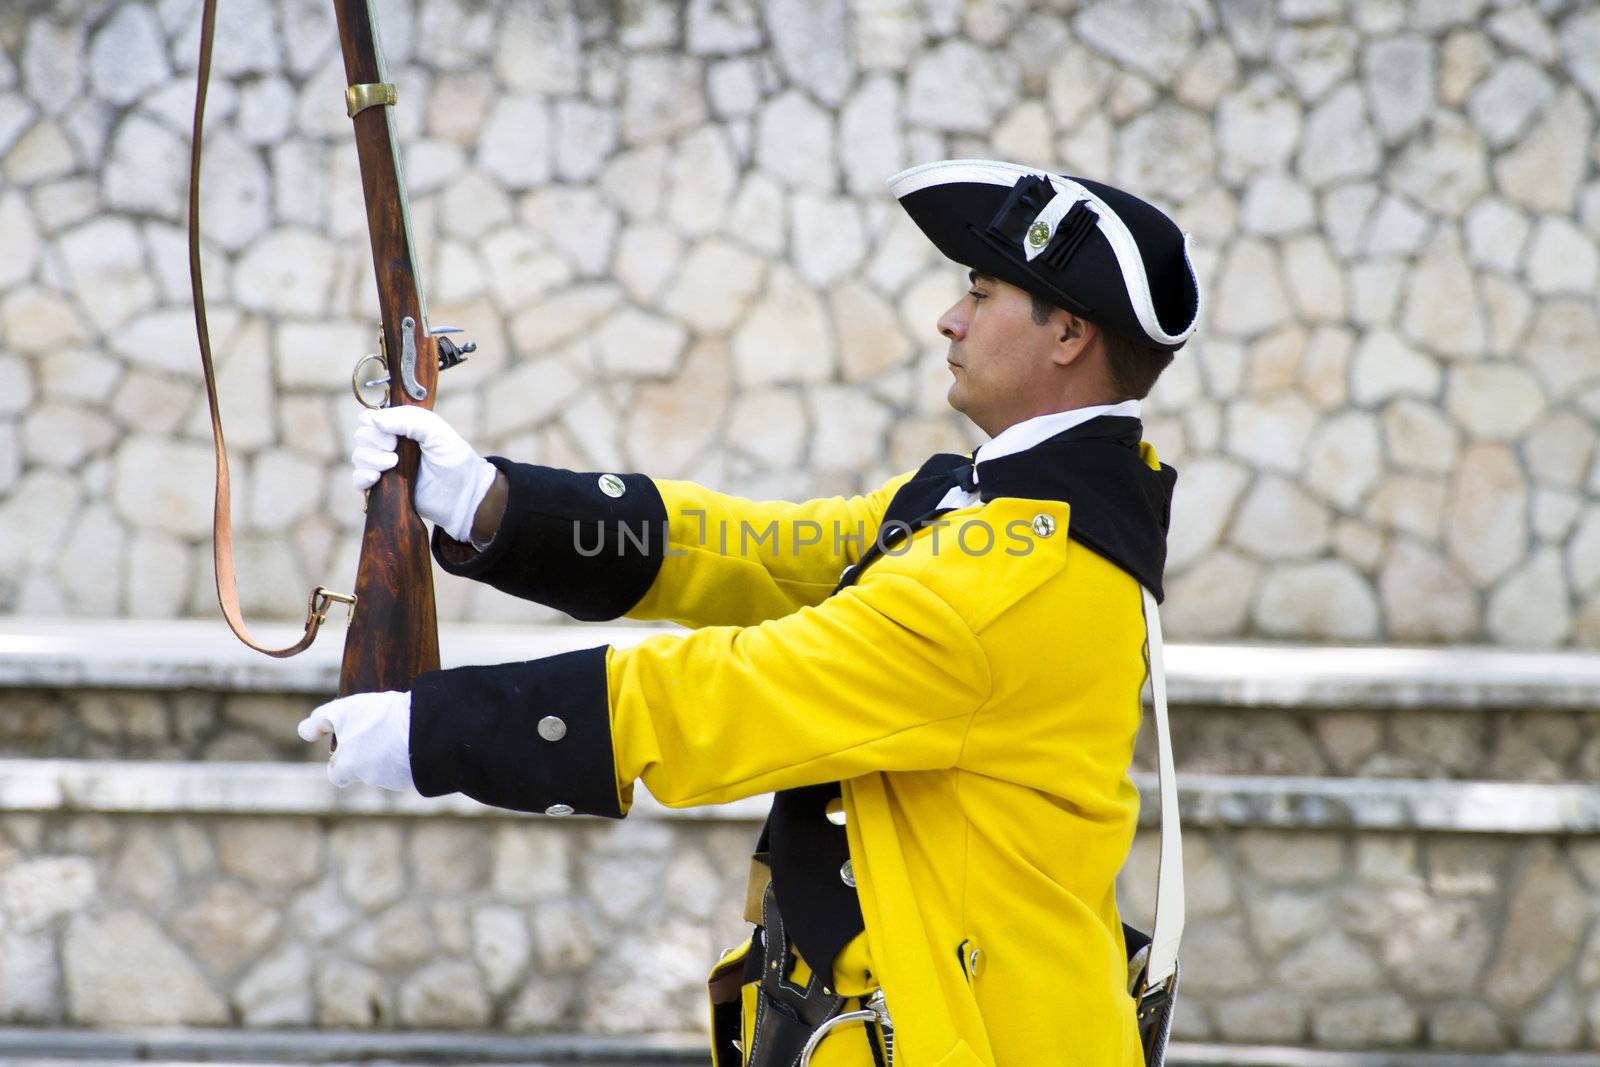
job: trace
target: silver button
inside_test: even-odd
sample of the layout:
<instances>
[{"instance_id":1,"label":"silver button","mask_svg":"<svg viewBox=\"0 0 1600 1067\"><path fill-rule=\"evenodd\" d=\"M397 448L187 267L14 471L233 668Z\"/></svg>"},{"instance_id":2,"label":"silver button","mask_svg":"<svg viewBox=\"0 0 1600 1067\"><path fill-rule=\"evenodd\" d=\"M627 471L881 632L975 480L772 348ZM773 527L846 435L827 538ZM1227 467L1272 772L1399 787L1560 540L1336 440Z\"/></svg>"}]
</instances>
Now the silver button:
<instances>
[{"instance_id":1,"label":"silver button","mask_svg":"<svg viewBox=\"0 0 1600 1067\"><path fill-rule=\"evenodd\" d=\"M968 974L974 979L980 976L984 968L985 958L980 949L975 947L970 950L968 958Z\"/></svg>"},{"instance_id":2,"label":"silver button","mask_svg":"<svg viewBox=\"0 0 1600 1067\"><path fill-rule=\"evenodd\" d=\"M856 886L856 882L853 870L853 862L847 859L840 869L840 877L844 884L853 888Z\"/></svg>"},{"instance_id":3,"label":"silver button","mask_svg":"<svg viewBox=\"0 0 1600 1067\"><path fill-rule=\"evenodd\" d=\"M545 809L544 814L548 816L557 817L568 816L574 814L575 809L570 805L558 803L550 806Z\"/></svg>"},{"instance_id":4,"label":"silver button","mask_svg":"<svg viewBox=\"0 0 1600 1067\"><path fill-rule=\"evenodd\" d=\"M845 826L847 821L847 815L841 798L833 798L826 804L825 815L827 821L836 826Z\"/></svg>"},{"instance_id":5,"label":"silver button","mask_svg":"<svg viewBox=\"0 0 1600 1067\"><path fill-rule=\"evenodd\" d=\"M598 480L599 487L604 494L613 498L619 498L624 494L626 487L624 481L617 475L608 473L600 476Z\"/></svg>"},{"instance_id":6,"label":"silver button","mask_svg":"<svg viewBox=\"0 0 1600 1067\"><path fill-rule=\"evenodd\" d=\"M1056 529L1055 519L1047 513L1039 513L1032 519L1032 528L1035 534L1040 537L1050 537Z\"/></svg>"},{"instance_id":7,"label":"silver button","mask_svg":"<svg viewBox=\"0 0 1600 1067\"><path fill-rule=\"evenodd\" d=\"M567 726L561 718L554 716L546 716L537 723L537 731L540 737L547 741L553 742L561 740L567 734Z\"/></svg>"}]
</instances>

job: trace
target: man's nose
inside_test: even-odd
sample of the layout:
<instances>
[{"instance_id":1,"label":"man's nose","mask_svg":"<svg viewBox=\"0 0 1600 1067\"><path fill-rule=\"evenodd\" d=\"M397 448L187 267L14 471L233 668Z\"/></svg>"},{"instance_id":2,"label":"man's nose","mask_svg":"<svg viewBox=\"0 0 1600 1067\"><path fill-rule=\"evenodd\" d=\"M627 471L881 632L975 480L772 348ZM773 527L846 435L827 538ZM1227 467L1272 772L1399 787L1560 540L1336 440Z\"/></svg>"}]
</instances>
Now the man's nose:
<instances>
[{"instance_id":1,"label":"man's nose","mask_svg":"<svg viewBox=\"0 0 1600 1067\"><path fill-rule=\"evenodd\" d=\"M966 323L964 317L960 314L961 304L958 302L946 311L939 319L937 323L938 331L946 338L953 341L959 341L964 338L966 331Z\"/></svg>"}]
</instances>

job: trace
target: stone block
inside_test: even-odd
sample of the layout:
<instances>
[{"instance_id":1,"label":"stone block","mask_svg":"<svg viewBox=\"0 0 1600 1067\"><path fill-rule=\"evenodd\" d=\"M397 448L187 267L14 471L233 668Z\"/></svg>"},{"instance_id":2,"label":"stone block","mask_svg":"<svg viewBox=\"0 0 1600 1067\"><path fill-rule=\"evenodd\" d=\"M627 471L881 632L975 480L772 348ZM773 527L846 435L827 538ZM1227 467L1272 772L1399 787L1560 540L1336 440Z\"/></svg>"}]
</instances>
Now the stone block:
<instances>
[{"instance_id":1,"label":"stone block","mask_svg":"<svg viewBox=\"0 0 1600 1067\"><path fill-rule=\"evenodd\" d=\"M1304 180L1314 188L1321 188L1337 182L1369 176L1375 172L1380 159L1380 142L1367 115L1360 90L1353 85L1346 85L1331 94L1313 109L1306 120L1304 140L1297 158L1296 169Z\"/></svg>"},{"instance_id":2,"label":"stone block","mask_svg":"<svg viewBox=\"0 0 1600 1067\"><path fill-rule=\"evenodd\" d=\"M1378 576L1378 584L1390 633L1401 640L1418 641L1459 641L1478 632L1480 612L1476 590L1459 569L1443 556L1409 539L1397 539L1390 547Z\"/></svg>"},{"instance_id":3,"label":"stone block","mask_svg":"<svg viewBox=\"0 0 1600 1067\"><path fill-rule=\"evenodd\" d=\"M278 910L237 882L225 881L213 885L186 910L184 923L178 928L179 935L191 948L199 960L219 974L229 974L254 957L272 937L280 925L281 917Z\"/></svg>"},{"instance_id":4,"label":"stone block","mask_svg":"<svg viewBox=\"0 0 1600 1067\"><path fill-rule=\"evenodd\" d=\"M1540 302L1523 347L1523 356L1539 373L1550 395L1567 395L1578 385L1600 376L1600 318L1590 302L1561 298Z\"/></svg>"},{"instance_id":5,"label":"stone block","mask_svg":"<svg viewBox=\"0 0 1600 1067\"><path fill-rule=\"evenodd\" d=\"M1317 1043L1334 1048L1404 1047L1414 1041L1420 1027L1416 1010L1401 997L1390 994L1352 997L1316 1006L1312 1009L1312 1035Z\"/></svg>"},{"instance_id":6,"label":"stone block","mask_svg":"<svg viewBox=\"0 0 1600 1067\"><path fill-rule=\"evenodd\" d=\"M1477 1001L1459 1000L1443 1003L1430 1014L1427 1024L1427 1037L1430 1044L1442 1048L1453 1048L1469 1050L1493 1050L1505 1047L1506 1039L1500 1019L1491 1008Z\"/></svg>"},{"instance_id":7,"label":"stone block","mask_svg":"<svg viewBox=\"0 0 1600 1067\"><path fill-rule=\"evenodd\" d=\"M1290 473L1300 469L1308 440L1316 421L1316 414L1304 400L1294 394L1285 394L1266 400L1243 399L1228 404L1226 433L1229 452L1247 464Z\"/></svg>"},{"instance_id":8,"label":"stone block","mask_svg":"<svg viewBox=\"0 0 1600 1067\"><path fill-rule=\"evenodd\" d=\"M814 431L809 459L813 466L824 469L859 470L884 454L887 434L894 414L879 401L853 388L833 385L818 385L809 390L811 421Z\"/></svg>"},{"instance_id":9,"label":"stone block","mask_svg":"<svg viewBox=\"0 0 1600 1067\"><path fill-rule=\"evenodd\" d=\"M244 307L283 316L317 316L327 311L333 286L337 261L335 246L321 235L303 230L284 229L271 232L251 245L239 259L234 277L235 299Z\"/></svg>"},{"instance_id":10,"label":"stone block","mask_svg":"<svg viewBox=\"0 0 1600 1067\"><path fill-rule=\"evenodd\" d=\"M1244 830L1235 834L1234 847L1250 870L1268 884L1302 886L1324 884L1336 878L1345 868L1343 841L1335 835L1318 835L1313 837L1276 830Z\"/></svg>"},{"instance_id":11,"label":"stone block","mask_svg":"<svg viewBox=\"0 0 1600 1067\"><path fill-rule=\"evenodd\" d=\"M700 61L692 56L644 53L633 56L628 60L626 90L621 110L623 140L630 145L642 144L683 132L703 123L708 116Z\"/></svg>"},{"instance_id":12,"label":"stone block","mask_svg":"<svg viewBox=\"0 0 1600 1067\"><path fill-rule=\"evenodd\" d=\"M1453 112L1436 111L1402 147L1398 157L1385 173L1391 188L1408 196L1417 204L1424 204L1434 211L1457 216L1464 213L1489 187L1488 149L1481 136L1465 119Z\"/></svg>"},{"instance_id":13,"label":"stone block","mask_svg":"<svg viewBox=\"0 0 1600 1067\"><path fill-rule=\"evenodd\" d=\"M804 404L797 390L777 387L741 390L734 400L725 439L733 447L779 469L798 466L807 438ZM928 453L919 453L918 462Z\"/></svg>"},{"instance_id":14,"label":"stone block","mask_svg":"<svg viewBox=\"0 0 1600 1067\"><path fill-rule=\"evenodd\" d=\"M582 992L579 984L565 978L547 979L535 977L525 983L506 1008L505 1026L512 1032L533 1032L576 1028L577 1005Z\"/></svg>"},{"instance_id":15,"label":"stone block","mask_svg":"<svg viewBox=\"0 0 1600 1067\"><path fill-rule=\"evenodd\" d=\"M1372 416L1361 412L1344 412L1322 423L1311 437L1307 447L1305 477L1307 486L1335 505L1347 510L1355 506L1376 482L1384 466L1378 420Z\"/></svg>"},{"instance_id":16,"label":"stone block","mask_svg":"<svg viewBox=\"0 0 1600 1067\"><path fill-rule=\"evenodd\" d=\"M835 108L842 102L854 79L855 71L845 0L773 0L764 6L764 18L773 57L788 81L803 88L825 105Z\"/></svg>"},{"instance_id":17,"label":"stone block","mask_svg":"<svg viewBox=\"0 0 1600 1067\"><path fill-rule=\"evenodd\" d=\"M1322 994L1371 989L1379 983L1381 971L1370 950L1359 942L1340 932L1329 931L1288 952L1277 964L1276 975L1293 988L1317 994L1319 1000L1327 999Z\"/></svg>"},{"instance_id":18,"label":"stone block","mask_svg":"<svg viewBox=\"0 0 1600 1067\"><path fill-rule=\"evenodd\" d=\"M732 339L737 382L746 387L789 381L821 381L830 378L834 365L831 332L824 307L816 294L786 267L776 266L770 268L765 296L752 309Z\"/></svg>"},{"instance_id":19,"label":"stone block","mask_svg":"<svg viewBox=\"0 0 1600 1067\"><path fill-rule=\"evenodd\" d=\"M1270 75L1257 75L1236 91L1223 95L1217 106L1216 120L1219 167L1224 177L1237 178L1252 172L1277 170L1287 164L1299 143L1303 121L1301 109L1278 80Z\"/></svg>"},{"instance_id":20,"label":"stone block","mask_svg":"<svg viewBox=\"0 0 1600 1067\"><path fill-rule=\"evenodd\" d=\"M1330 901L1323 893L1294 890L1267 890L1245 893L1245 910L1252 939L1268 957L1277 958L1285 951L1301 944L1313 935L1330 929L1335 923Z\"/></svg>"},{"instance_id":21,"label":"stone block","mask_svg":"<svg viewBox=\"0 0 1600 1067\"><path fill-rule=\"evenodd\" d=\"M409 837L409 858L412 875L419 889L438 893L459 894L481 887L488 878L490 834L486 828L447 821L421 823L412 827Z\"/></svg>"},{"instance_id":22,"label":"stone block","mask_svg":"<svg viewBox=\"0 0 1600 1067\"><path fill-rule=\"evenodd\" d=\"M243 1023L250 1027L267 1027L310 1026L313 1017L312 957L303 945L291 944L268 956L243 976L235 990L232 999Z\"/></svg>"},{"instance_id":23,"label":"stone block","mask_svg":"<svg viewBox=\"0 0 1600 1067\"><path fill-rule=\"evenodd\" d=\"M1318 555L1327 547L1330 529L1330 517L1327 508L1293 482L1285 478L1270 475L1258 478L1238 510L1229 540L1232 545L1262 559L1300 559Z\"/></svg>"},{"instance_id":24,"label":"stone block","mask_svg":"<svg viewBox=\"0 0 1600 1067\"><path fill-rule=\"evenodd\" d=\"M1508 447L1483 443L1465 448L1451 485L1451 501L1446 517L1446 542L1452 555L1476 582L1487 584L1504 575L1526 552L1526 483Z\"/></svg>"},{"instance_id":25,"label":"stone block","mask_svg":"<svg viewBox=\"0 0 1600 1067\"><path fill-rule=\"evenodd\" d=\"M1169 104L1159 104L1119 127L1117 135L1116 162L1112 180L1127 188L1138 188L1146 196L1161 201L1185 201L1204 191L1209 184L1203 176L1215 172L1217 152L1212 124L1189 109Z\"/></svg>"},{"instance_id":26,"label":"stone block","mask_svg":"<svg viewBox=\"0 0 1600 1067\"><path fill-rule=\"evenodd\" d=\"M59 1021L63 1013L61 976L57 958L55 937L48 931L30 932L6 930L0 933L0 1019L10 1023L46 1023Z\"/></svg>"},{"instance_id":27,"label":"stone block","mask_svg":"<svg viewBox=\"0 0 1600 1067\"><path fill-rule=\"evenodd\" d=\"M102 915L82 914L71 919L61 946L68 1015L73 1021L103 1026L220 1025L230 1021L226 1005L191 959L150 919L133 911L114 911ZM161 981L151 981L151 975L161 975Z\"/></svg>"},{"instance_id":28,"label":"stone block","mask_svg":"<svg viewBox=\"0 0 1600 1067\"><path fill-rule=\"evenodd\" d=\"M1249 336L1280 326L1290 316L1288 297L1281 284L1282 272L1275 253L1268 244L1251 240L1240 240L1235 244L1224 262L1217 285L1216 305L1218 309L1215 325L1218 330L1241 336Z\"/></svg>"},{"instance_id":29,"label":"stone block","mask_svg":"<svg viewBox=\"0 0 1600 1067\"><path fill-rule=\"evenodd\" d=\"M1573 623L1561 553L1556 547L1546 547L1535 552L1520 566L1509 574L1498 588L1490 595L1486 615L1486 627L1496 643L1516 647L1557 647L1567 640Z\"/></svg>"},{"instance_id":30,"label":"stone block","mask_svg":"<svg viewBox=\"0 0 1600 1067\"><path fill-rule=\"evenodd\" d=\"M343 895L366 911L372 911L398 900L406 889L406 876L402 856L402 834L400 824L391 822L351 822L336 827L330 836L329 851Z\"/></svg>"},{"instance_id":31,"label":"stone block","mask_svg":"<svg viewBox=\"0 0 1600 1067\"><path fill-rule=\"evenodd\" d=\"M1181 983L1191 993L1209 999L1221 994L1240 994L1259 989L1265 978L1262 962L1252 950L1238 921L1230 919L1223 919L1186 926L1184 942L1184 967Z\"/></svg>"},{"instance_id":32,"label":"stone block","mask_svg":"<svg viewBox=\"0 0 1600 1067\"><path fill-rule=\"evenodd\" d=\"M560 826L508 823L495 828L491 883L497 897L514 902L564 896L571 892L572 867L570 835Z\"/></svg>"},{"instance_id":33,"label":"stone block","mask_svg":"<svg viewBox=\"0 0 1600 1067\"><path fill-rule=\"evenodd\" d=\"M1228 1042L1291 1045L1302 1042L1306 1027L1306 1010L1301 1001L1289 993L1281 990L1268 990L1228 998L1213 1005L1212 1012L1220 1038Z\"/></svg>"},{"instance_id":34,"label":"stone block","mask_svg":"<svg viewBox=\"0 0 1600 1067\"><path fill-rule=\"evenodd\" d=\"M1362 53L1362 70L1376 124L1385 141L1391 145L1400 142L1418 127L1435 104L1436 65L1432 43L1419 36L1401 35L1372 42Z\"/></svg>"},{"instance_id":35,"label":"stone block","mask_svg":"<svg viewBox=\"0 0 1600 1067\"><path fill-rule=\"evenodd\" d=\"M1576 226L1565 218L1545 216L1536 223L1526 257L1527 278L1533 292L1544 295L1585 294L1591 292L1600 273L1600 254L1593 241Z\"/></svg>"},{"instance_id":36,"label":"stone block","mask_svg":"<svg viewBox=\"0 0 1600 1067\"><path fill-rule=\"evenodd\" d=\"M535 190L523 196L520 202L519 215L525 230L536 234L567 262L570 272L585 278L604 275L611 264L620 221L618 212L593 190L555 187ZM533 297L545 295L530 293Z\"/></svg>"},{"instance_id":37,"label":"stone block","mask_svg":"<svg viewBox=\"0 0 1600 1067\"><path fill-rule=\"evenodd\" d=\"M563 899L552 899L533 906L530 916L537 971L543 973L573 974L589 969L600 953L599 933L586 907L577 902Z\"/></svg>"},{"instance_id":38,"label":"stone block","mask_svg":"<svg viewBox=\"0 0 1600 1067\"><path fill-rule=\"evenodd\" d=\"M312 887L296 895L290 903L287 912L290 925L297 935L307 939L313 944L327 941L350 927L359 917L359 913L340 892L334 878L329 875Z\"/></svg>"},{"instance_id":39,"label":"stone block","mask_svg":"<svg viewBox=\"0 0 1600 1067\"><path fill-rule=\"evenodd\" d=\"M1209 555L1204 566L1195 567L1168 583L1168 600L1162 615L1174 634L1195 638L1237 633L1246 623L1263 571L1259 564L1233 552L1223 551Z\"/></svg>"},{"instance_id":40,"label":"stone block","mask_svg":"<svg viewBox=\"0 0 1600 1067\"><path fill-rule=\"evenodd\" d=\"M1590 895L1581 887L1553 848L1542 844L1534 847L1528 860L1509 891L1508 908L1497 951L1487 973L1484 989L1491 1002L1502 1009L1517 1010L1528 1008L1548 990L1555 979L1571 963L1578 947L1572 933L1585 925L1595 909Z\"/></svg>"},{"instance_id":41,"label":"stone block","mask_svg":"<svg viewBox=\"0 0 1600 1067\"><path fill-rule=\"evenodd\" d=\"M650 454L649 466L660 477L675 476L715 441L731 396L731 355L726 344L715 339L696 343L686 355L683 368L671 381L642 386L627 413L623 437L641 451ZM646 465L641 454L640 465Z\"/></svg>"},{"instance_id":42,"label":"stone block","mask_svg":"<svg viewBox=\"0 0 1600 1067\"><path fill-rule=\"evenodd\" d=\"M986 134L1014 97L1015 83L1002 72L995 57L970 41L953 39L922 51L913 59L906 87L906 116L911 122L948 133ZM947 88L956 85L967 87L963 92L953 93Z\"/></svg>"},{"instance_id":43,"label":"stone block","mask_svg":"<svg viewBox=\"0 0 1600 1067\"><path fill-rule=\"evenodd\" d=\"M1102 0L1087 7L1075 20L1073 26L1078 38L1122 67L1131 68L1163 84L1187 66L1186 61L1198 42L1193 12L1166 0Z\"/></svg>"},{"instance_id":44,"label":"stone block","mask_svg":"<svg viewBox=\"0 0 1600 1067\"><path fill-rule=\"evenodd\" d=\"M1233 460L1205 457L1186 465L1184 478L1174 493L1174 518L1169 545L1169 563L1176 570L1181 570L1206 556L1214 548L1233 515L1236 504L1250 479L1247 469Z\"/></svg>"},{"instance_id":45,"label":"stone block","mask_svg":"<svg viewBox=\"0 0 1600 1067\"><path fill-rule=\"evenodd\" d=\"M482 1027L489 1022L491 1006L478 970L467 962L447 960L426 966L401 985L399 996L399 1023L413 1027L456 1029Z\"/></svg>"},{"instance_id":46,"label":"stone block","mask_svg":"<svg viewBox=\"0 0 1600 1067\"><path fill-rule=\"evenodd\" d=\"M395 1019L392 995L382 977L371 969L340 959L323 961L318 967L314 981L317 1023L324 1026L368 1029L391 1024Z\"/></svg>"},{"instance_id":47,"label":"stone block","mask_svg":"<svg viewBox=\"0 0 1600 1067\"><path fill-rule=\"evenodd\" d=\"M0 874L0 913L4 914L9 928L24 932L38 929L57 917L79 911L92 900L97 890L98 878L92 861L82 856L40 857L13 865Z\"/></svg>"},{"instance_id":48,"label":"stone block","mask_svg":"<svg viewBox=\"0 0 1600 1067\"><path fill-rule=\"evenodd\" d=\"M310 884L321 872L323 857L323 840L317 822L310 818L285 817L281 818L247 817L220 823L217 827L217 848L222 869L252 885L272 889L290 888Z\"/></svg>"},{"instance_id":49,"label":"stone block","mask_svg":"<svg viewBox=\"0 0 1600 1067\"><path fill-rule=\"evenodd\" d=\"M433 956L438 948L438 930L427 908L420 902L406 901L395 905L354 928L345 940L349 954L362 963L388 969L401 968L415 965Z\"/></svg>"},{"instance_id":50,"label":"stone block","mask_svg":"<svg viewBox=\"0 0 1600 1067\"><path fill-rule=\"evenodd\" d=\"M489 995L499 997L513 987L525 968L531 953L531 944L526 917L522 911L510 907L494 905L477 909L472 915L472 954L484 974Z\"/></svg>"},{"instance_id":51,"label":"stone block","mask_svg":"<svg viewBox=\"0 0 1600 1067\"><path fill-rule=\"evenodd\" d=\"M1506 196L1523 206L1538 211L1562 214L1571 213L1587 167L1587 152L1592 136L1592 121L1579 93L1571 88L1561 91L1545 110L1530 131L1507 149L1494 163L1495 182Z\"/></svg>"},{"instance_id":52,"label":"stone block","mask_svg":"<svg viewBox=\"0 0 1600 1067\"><path fill-rule=\"evenodd\" d=\"M1502 147L1516 139L1526 128L1532 118L1555 93L1555 85L1539 67L1518 56L1496 66L1488 78L1475 89L1467 100L1467 114L1492 147Z\"/></svg>"}]
</instances>

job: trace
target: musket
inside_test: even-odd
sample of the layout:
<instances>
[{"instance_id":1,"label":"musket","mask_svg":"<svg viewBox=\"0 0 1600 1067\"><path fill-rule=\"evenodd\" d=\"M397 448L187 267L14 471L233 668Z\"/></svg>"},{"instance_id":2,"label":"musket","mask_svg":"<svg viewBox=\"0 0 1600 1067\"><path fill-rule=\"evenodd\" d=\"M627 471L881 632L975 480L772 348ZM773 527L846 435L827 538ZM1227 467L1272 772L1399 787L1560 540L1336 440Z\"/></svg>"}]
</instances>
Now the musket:
<instances>
[{"instance_id":1,"label":"musket","mask_svg":"<svg viewBox=\"0 0 1600 1067\"><path fill-rule=\"evenodd\" d=\"M272 650L254 641L244 624L238 602L232 550L230 484L204 303L198 225L201 139L215 25L216 0L204 0L191 157L189 209L190 262L198 337L212 418L217 470L214 528L215 562L218 596L226 621L245 644L270 656L287 657L311 645L332 601L349 604L350 612L338 694L408 689L415 675L439 667L437 628L427 530L411 504L420 456L416 443L403 438L398 442L399 463L368 491L364 530L354 594L335 593L319 585L310 595L305 630L298 643ZM357 400L369 407L410 404L433 408L439 370L460 363L475 345L458 345L443 334L456 332L452 327L430 328L418 273L391 109L397 101L395 87L387 81L371 0L334 0L347 81L346 110L353 124L368 218L380 313L379 353L359 360L351 377Z\"/></svg>"}]
</instances>

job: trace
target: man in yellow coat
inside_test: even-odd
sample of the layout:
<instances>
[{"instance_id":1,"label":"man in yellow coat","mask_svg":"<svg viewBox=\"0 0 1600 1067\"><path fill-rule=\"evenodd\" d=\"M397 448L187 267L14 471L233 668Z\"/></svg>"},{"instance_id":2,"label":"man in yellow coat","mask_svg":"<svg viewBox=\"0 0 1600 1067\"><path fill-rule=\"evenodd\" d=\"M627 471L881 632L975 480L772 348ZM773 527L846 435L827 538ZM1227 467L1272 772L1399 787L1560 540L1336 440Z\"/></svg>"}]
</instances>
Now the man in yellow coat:
<instances>
[{"instance_id":1,"label":"man in yellow coat","mask_svg":"<svg viewBox=\"0 0 1600 1067\"><path fill-rule=\"evenodd\" d=\"M300 725L305 739L338 734L330 776L436 795L459 791L496 806L553 814L626 815L636 780L667 806L711 805L761 793L776 794L752 874L753 939L719 964L711 982L716 1063L792 1067L809 1044L816 1067L1137 1066L1143 1063L1114 888L1135 828L1139 798L1129 776L1145 673L1141 584L1160 596L1173 474L1141 440L1138 403L1196 326L1200 297L1184 234L1161 211L1119 189L1002 162L954 160L914 168L891 179L892 192L942 253L969 269L970 289L937 323L949 343L950 403L992 437L972 457L939 455L863 497L754 503L684 482L484 460L434 414L410 406L372 413L357 435L356 484L369 485L395 462L395 435L417 439L424 453L416 506L435 525L435 553L444 569L588 619L672 619L693 631L518 663L423 674L409 693L362 694L325 704Z\"/></svg>"}]
</instances>

